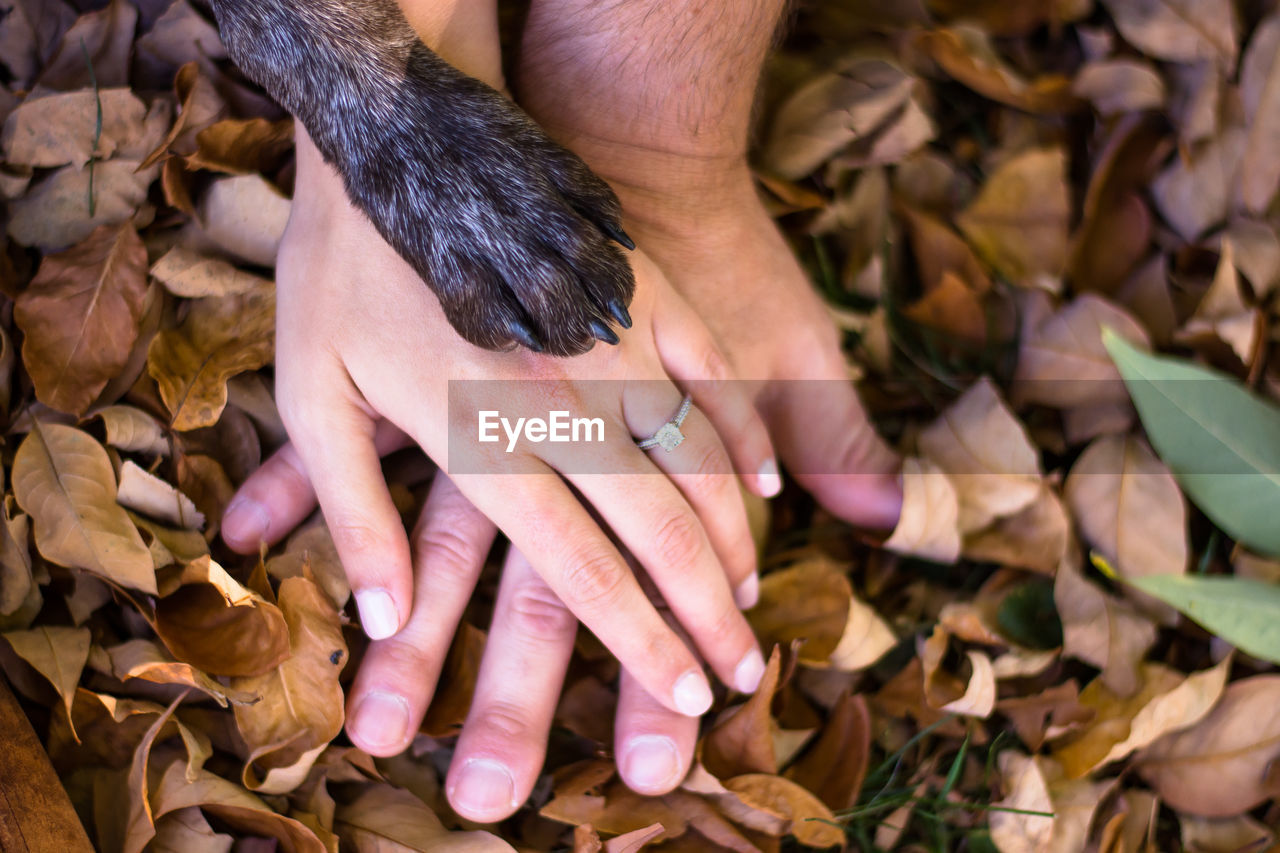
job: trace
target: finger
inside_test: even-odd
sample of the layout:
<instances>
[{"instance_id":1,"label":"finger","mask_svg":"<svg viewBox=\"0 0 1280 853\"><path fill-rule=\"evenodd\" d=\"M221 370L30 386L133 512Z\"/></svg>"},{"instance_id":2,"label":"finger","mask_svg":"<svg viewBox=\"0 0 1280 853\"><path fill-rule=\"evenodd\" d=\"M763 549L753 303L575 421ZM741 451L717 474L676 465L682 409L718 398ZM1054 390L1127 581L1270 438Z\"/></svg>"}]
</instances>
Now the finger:
<instances>
[{"instance_id":1,"label":"finger","mask_svg":"<svg viewBox=\"0 0 1280 853\"><path fill-rule=\"evenodd\" d=\"M315 493L357 603L362 627L370 639L383 639L397 633L409 612L412 588L410 549L402 521L389 494L374 441L375 423L368 413L354 403L330 397L327 407L308 407L288 416L289 405L281 405L282 415Z\"/></svg>"},{"instance_id":2,"label":"finger","mask_svg":"<svg viewBox=\"0 0 1280 853\"><path fill-rule=\"evenodd\" d=\"M829 380L785 382L764 404L764 412L786 465L798 482L832 513L849 522L860 526L888 529L896 525L901 509L902 496L898 458L879 436L868 419L853 385L843 376L838 375Z\"/></svg>"},{"instance_id":3,"label":"finger","mask_svg":"<svg viewBox=\"0 0 1280 853\"><path fill-rule=\"evenodd\" d=\"M240 486L225 512L221 526L222 538L232 550L244 554L256 553L261 542L272 546L287 535L313 512L317 505L315 492L306 473L300 456L292 443L287 443L268 459ZM384 421L379 424L373 441L380 456L384 456L409 444L409 437L388 422Z\"/></svg>"},{"instance_id":4,"label":"finger","mask_svg":"<svg viewBox=\"0 0 1280 853\"><path fill-rule=\"evenodd\" d=\"M650 693L672 710L698 717L710 707L712 696L709 683L697 659L658 614L624 560L596 522L559 477L540 464L529 473L454 477L460 489L529 557L535 569L568 608L625 665Z\"/></svg>"},{"instance_id":5,"label":"finger","mask_svg":"<svg viewBox=\"0 0 1280 853\"><path fill-rule=\"evenodd\" d=\"M699 318L686 302L673 293L670 298L658 299L654 317L655 339L661 361L668 375L690 395L714 426L747 486L755 493L766 498L776 496L782 489L781 476L768 430L755 407L750 383L737 377Z\"/></svg>"},{"instance_id":6,"label":"finger","mask_svg":"<svg viewBox=\"0 0 1280 853\"><path fill-rule=\"evenodd\" d=\"M764 670L764 661L753 634L735 602L725 572L710 543L700 519L673 484L635 445L620 446L606 473L569 477L649 575L699 652L724 683L744 692L753 692Z\"/></svg>"},{"instance_id":7,"label":"finger","mask_svg":"<svg viewBox=\"0 0 1280 853\"><path fill-rule=\"evenodd\" d=\"M621 675L619 699L615 729L615 755L620 775L626 784L639 793L651 796L664 794L674 789L688 773L696 742L699 724L697 719L673 713L647 693L624 667Z\"/></svg>"},{"instance_id":8,"label":"finger","mask_svg":"<svg viewBox=\"0 0 1280 853\"><path fill-rule=\"evenodd\" d=\"M457 489L443 473L436 474L412 540L415 584L413 609L403 629L395 636L370 643L348 697L348 734L357 746L376 756L396 755L409 745L426 712L454 634L496 535L496 528Z\"/></svg>"},{"instance_id":9,"label":"finger","mask_svg":"<svg viewBox=\"0 0 1280 853\"><path fill-rule=\"evenodd\" d=\"M726 575L738 607L744 610L754 606L758 598L757 555L737 477L730 473L728 456L711 423L696 407L691 407L680 427L686 438L671 452L657 446L646 451L651 462L668 476L699 518ZM624 418L629 424L646 425L663 422L663 418L669 418L678 404L654 402L658 400L673 401L673 394L654 394L656 384L644 383L630 400L624 399Z\"/></svg>"},{"instance_id":10,"label":"finger","mask_svg":"<svg viewBox=\"0 0 1280 853\"><path fill-rule=\"evenodd\" d=\"M487 824L511 815L530 794L543 763L548 735L574 642L578 622L519 552L512 548L506 561L472 704L452 761L445 790L452 806L462 817Z\"/></svg>"}]
</instances>

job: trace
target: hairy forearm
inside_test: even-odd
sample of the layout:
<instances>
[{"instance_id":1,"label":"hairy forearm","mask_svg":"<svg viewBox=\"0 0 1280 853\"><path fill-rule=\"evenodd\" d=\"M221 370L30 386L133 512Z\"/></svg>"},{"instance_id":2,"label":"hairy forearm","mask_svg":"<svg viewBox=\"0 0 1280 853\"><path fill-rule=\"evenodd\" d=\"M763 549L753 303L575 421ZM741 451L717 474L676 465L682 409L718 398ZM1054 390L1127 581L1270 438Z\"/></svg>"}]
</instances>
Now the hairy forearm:
<instances>
[{"instance_id":1,"label":"hairy forearm","mask_svg":"<svg viewBox=\"0 0 1280 853\"><path fill-rule=\"evenodd\" d=\"M501 90L504 86L495 4L468 0L396 0L403 14L420 39L431 49L459 70Z\"/></svg>"},{"instance_id":2,"label":"hairy forearm","mask_svg":"<svg viewBox=\"0 0 1280 853\"><path fill-rule=\"evenodd\" d=\"M592 127L594 135L609 133L615 141L660 146L672 153L700 157L740 157L745 152L753 102L761 66L772 41L787 0L536 0L526 28L518 95L529 111L554 131L573 138L581 128Z\"/></svg>"}]
</instances>

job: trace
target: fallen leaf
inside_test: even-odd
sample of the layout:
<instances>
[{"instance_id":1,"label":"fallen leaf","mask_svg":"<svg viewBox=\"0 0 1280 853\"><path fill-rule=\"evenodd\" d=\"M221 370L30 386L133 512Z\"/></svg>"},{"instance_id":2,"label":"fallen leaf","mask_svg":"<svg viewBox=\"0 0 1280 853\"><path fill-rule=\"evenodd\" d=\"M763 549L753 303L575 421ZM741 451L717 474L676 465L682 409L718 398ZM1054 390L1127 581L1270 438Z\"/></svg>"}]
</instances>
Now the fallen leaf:
<instances>
[{"instance_id":1,"label":"fallen leaf","mask_svg":"<svg viewBox=\"0 0 1280 853\"><path fill-rule=\"evenodd\" d=\"M1179 815L1182 847L1190 853L1237 853L1243 851L1272 849L1277 840L1274 830L1245 815L1223 818L1204 818L1191 815Z\"/></svg>"},{"instance_id":2,"label":"fallen leaf","mask_svg":"<svg viewBox=\"0 0 1280 853\"><path fill-rule=\"evenodd\" d=\"M770 648L776 645L786 647L794 640L803 640L797 655L802 662L824 665L838 646L847 626L852 590L848 578L838 566L827 559L818 558L804 561L792 567L764 574L760 581L760 595L758 604L745 614L763 647Z\"/></svg>"},{"instance_id":3,"label":"fallen leaf","mask_svg":"<svg viewBox=\"0 0 1280 853\"><path fill-rule=\"evenodd\" d=\"M1249 176L1242 189L1244 205L1251 213L1262 214L1267 210L1280 185L1280 154L1276 149L1276 139L1280 137L1280 58L1280 14L1273 14L1258 25L1241 64L1240 91L1244 106L1246 124L1249 129L1241 166L1243 173Z\"/></svg>"},{"instance_id":4,"label":"fallen leaf","mask_svg":"<svg viewBox=\"0 0 1280 853\"><path fill-rule=\"evenodd\" d=\"M110 658L113 674L122 681L135 678L161 684L174 684L193 687L209 695L223 707L227 707L229 703L250 704L258 700L258 694L251 691L239 690L223 685L192 665L171 659L158 644L146 639L134 639L106 649Z\"/></svg>"},{"instance_id":5,"label":"fallen leaf","mask_svg":"<svg viewBox=\"0 0 1280 853\"><path fill-rule=\"evenodd\" d=\"M1215 708L1195 726L1163 737L1135 756L1135 768L1167 805L1181 812L1208 817L1228 817L1241 814L1276 794L1274 785L1266 785L1268 768L1280 753L1280 717L1273 712L1280 699L1280 675L1258 675L1229 684Z\"/></svg>"},{"instance_id":6,"label":"fallen leaf","mask_svg":"<svg viewBox=\"0 0 1280 853\"><path fill-rule=\"evenodd\" d=\"M127 88L102 88L96 92L91 89L28 98L6 118L0 136L0 149L7 164L12 167L52 168L72 164L78 171L92 159L105 160L111 158L120 147L131 148L142 133L147 106ZM97 125L99 108L101 112L101 127Z\"/></svg>"},{"instance_id":7,"label":"fallen leaf","mask_svg":"<svg viewBox=\"0 0 1280 853\"><path fill-rule=\"evenodd\" d=\"M1248 280L1257 299L1264 299L1280 281L1280 233L1269 223L1251 219L1236 219L1224 233L1222 244L1229 242L1233 248L1235 265Z\"/></svg>"},{"instance_id":8,"label":"fallen leaf","mask_svg":"<svg viewBox=\"0 0 1280 853\"><path fill-rule=\"evenodd\" d=\"M153 456L168 456L170 451L169 442L162 426L155 418L136 408L124 405L112 405L95 411L93 417L102 419L106 432L106 443L119 450Z\"/></svg>"},{"instance_id":9,"label":"fallen leaf","mask_svg":"<svg viewBox=\"0 0 1280 853\"><path fill-rule=\"evenodd\" d=\"M918 38L923 49L945 72L982 95L1013 107L1031 112L1055 113L1071 111L1079 104L1070 92L1070 80L1060 75L1050 74L1028 81L1011 68L997 53L987 33L979 27L961 24L947 28L939 28L924 32Z\"/></svg>"},{"instance_id":10,"label":"fallen leaf","mask_svg":"<svg viewBox=\"0 0 1280 853\"><path fill-rule=\"evenodd\" d=\"M1092 720L1096 713L1094 709L1081 703L1078 685L1074 678L1063 683L1046 689L1037 694L1026 696L1012 696L998 701L994 709L1008 718L1018 736L1030 751L1038 751L1047 739Z\"/></svg>"},{"instance_id":11,"label":"fallen leaf","mask_svg":"<svg viewBox=\"0 0 1280 853\"><path fill-rule=\"evenodd\" d=\"M940 562L954 562L960 553L961 541L958 521L959 515L959 500L955 488L945 473L933 463L925 459L906 458L902 467L903 499L900 519L891 536L884 544L884 548Z\"/></svg>"},{"instance_id":12,"label":"fallen leaf","mask_svg":"<svg viewBox=\"0 0 1280 853\"><path fill-rule=\"evenodd\" d=\"M1160 59L1188 63L1203 60L1213 60L1228 70L1234 68L1239 48L1239 24L1233 4L1228 0L1102 0L1124 38L1145 53Z\"/></svg>"},{"instance_id":13,"label":"fallen leaf","mask_svg":"<svg viewBox=\"0 0 1280 853\"><path fill-rule=\"evenodd\" d=\"M224 251L251 264L268 267L274 266L278 246L289 216L290 201L258 174L224 178L213 182L203 196L197 211L205 236Z\"/></svg>"},{"instance_id":14,"label":"fallen leaf","mask_svg":"<svg viewBox=\"0 0 1280 853\"><path fill-rule=\"evenodd\" d=\"M1060 567L1056 576L1054 598L1062 624L1064 641L1063 654L1086 662L1102 670L1103 683L1121 697L1131 696L1140 686L1137 671L1138 663L1156 640L1156 629L1152 622L1137 612L1128 604L1108 594L1085 578L1076 565L1076 561L1069 556Z\"/></svg>"},{"instance_id":15,"label":"fallen leaf","mask_svg":"<svg viewBox=\"0 0 1280 853\"><path fill-rule=\"evenodd\" d=\"M268 172L293 148L293 119L270 121L259 117L248 119L224 119L201 130L196 136L197 150L184 159L189 169L202 169L236 175L249 175Z\"/></svg>"},{"instance_id":16,"label":"fallen leaf","mask_svg":"<svg viewBox=\"0 0 1280 853\"><path fill-rule=\"evenodd\" d=\"M721 717L702 740L699 754L706 769L721 780L749 772L774 774L778 773L778 761L775 750L773 736L777 727L772 718L770 708L778 682L781 664L781 646L774 645L758 688L745 703L731 710Z\"/></svg>"},{"instance_id":17,"label":"fallen leaf","mask_svg":"<svg viewBox=\"0 0 1280 853\"><path fill-rule=\"evenodd\" d=\"M1229 239L1223 239L1220 260L1213 282L1197 307L1195 313L1175 337L1176 342L1193 346L1205 340L1217 340L1227 344L1244 365L1250 366L1256 358L1258 343L1266 329L1262 314L1246 305L1241 292L1241 284L1235 264L1233 245Z\"/></svg>"},{"instance_id":18,"label":"fallen leaf","mask_svg":"<svg viewBox=\"0 0 1280 853\"><path fill-rule=\"evenodd\" d=\"M28 663L51 683L62 699L69 720L77 686L82 672L89 655L91 632L86 628L74 628L55 626L40 626L30 630L6 632L2 635L16 654ZM71 730L75 737L74 723Z\"/></svg>"},{"instance_id":19,"label":"fallen leaf","mask_svg":"<svg viewBox=\"0 0 1280 853\"><path fill-rule=\"evenodd\" d=\"M1187 158L1180 157L1156 177L1151 186L1151 194L1161 215L1185 241L1192 243L1214 226L1228 219L1237 207L1237 196L1241 182L1241 169L1248 134L1241 128L1232 126L1218 136L1195 148Z\"/></svg>"},{"instance_id":20,"label":"fallen leaf","mask_svg":"<svg viewBox=\"0 0 1280 853\"><path fill-rule=\"evenodd\" d=\"M15 303L14 318L24 334L23 360L33 380L39 400L55 409L77 415L83 414L106 385L124 368L139 332L147 289L145 248L132 226L102 227L72 249L45 257L35 278Z\"/></svg>"},{"instance_id":21,"label":"fallen leaf","mask_svg":"<svg viewBox=\"0 0 1280 853\"><path fill-rule=\"evenodd\" d=\"M182 247L174 247L151 266L150 275L160 281L171 294L188 298L219 297L243 294L270 287L270 282L238 268L224 260L206 256Z\"/></svg>"},{"instance_id":22,"label":"fallen leaf","mask_svg":"<svg viewBox=\"0 0 1280 853\"><path fill-rule=\"evenodd\" d=\"M1042 758L1025 756L1014 750L1005 750L999 754L998 763L1004 797L994 803L997 808L990 813L989 822L991 839L1001 853L1040 853L1048 848L1055 829L1055 823L1048 785L1040 765Z\"/></svg>"},{"instance_id":23,"label":"fallen leaf","mask_svg":"<svg viewBox=\"0 0 1280 853\"><path fill-rule=\"evenodd\" d=\"M129 221L144 202L154 174L148 171L138 172L139 160L118 158L96 164L92 172L67 166L57 170L34 185L22 198L9 203L11 218L8 224L8 234L18 243L39 248L44 251L58 251L83 241L101 226L118 226ZM92 174L93 213L89 203Z\"/></svg>"},{"instance_id":24,"label":"fallen leaf","mask_svg":"<svg viewBox=\"0 0 1280 853\"><path fill-rule=\"evenodd\" d=\"M395 851L421 851L431 853L514 853L513 847L486 831L450 832L427 806L408 792L385 785L368 786L348 804L340 805L335 815L335 831L357 853L391 853Z\"/></svg>"},{"instance_id":25,"label":"fallen leaf","mask_svg":"<svg viewBox=\"0 0 1280 853\"><path fill-rule=\"evenodd\" d=\"M1067 552L1071 529L1071 525L1061 501L1054 489L1043 483L1032 502L1018 512L998 519L991 525L965 537L962 549L963 556L969 559L1023 568L1046 574L1053 574Z\"/></svg>"},{"instance_id":26,"label":"fallen leaf","mask_svg":"<svg viewBox=\"0 0 1280 853\"><path fill-rule=\"evenodd\" d=\"M871 717L865 698L846 694L842 696L831 712L818 738L786 772L786 777L812 793L834 812L852 808L858 800L867 771L871 752Z\"/></svg>"},{"instance_id":27,"label":"fallen leaf","mask_svg":"<svg viewBox=\"0 0 1280 853\"><path fill-rule=\"evenodd\" d=\"M801 843L811 847L824 848L843 844L845 840L844 830L834 824L834 817L828 808L812 794L795 783L781 777L765 774L745 774L725 781L725 788L734 794L747 807L778 816L784 821L788 831Z\"/></svg>"},{"instance_id":28,"label":"fallen leaf","mask_svg":"<svg viewBox=\"0 0 1280 853\"><path fill-rule=\"evenodd\" d=\"M987 180L976 199L956 217L956 223L982 257L998 272L1015 283L1028 286L1038 277L1058 278L1064 271L1068 254L1068 229L1071 213L1066 182L1066 155L1059 149L1037 149L1019 155L1003 163Z\"/></svg>"},{"instance_id":29,"label":"fallen leaf","mask_svg":"<svg viewBox=\"0 0 1280 853\"><path fill-rule=\"evenodd\" d=\"M28 543L29 517L15 510L7 498L0 508L2 515L0 519L0 616L8 616L18 611L36 588L33 577L31 556Z\"/></svg>"},{"instance_id":30,"label":"fallen leaf","mask_svg":"<svg viewBox=\"0 0 1280 853\"><path fill-rule=\"evenodd\" d=\"M156 853L229 853L235 840L233 836L214 831L197 807L189 807L172 812L155 821L155 835L150 844L150 849Z\"/></svg>"},{"instance_id":31,"label":"fallen leaf","mask_svg":"<svg viewBox=\"0 0 1280 853\"><path fill-rule=\"evenodd\" d=\"M1165 105L1166 91L1163 80L1149 63L1130 59L1111 59L1088 62L1078 72L1072 84L1072 93L1076 96L1090 101L1101 115L1108 116L1145 110L1157 110Z\"/></svg>"},{"instance_id":32,"label":"fallen leaf","mask_svg":"<svg viewBox=\"0 0 1280 853\"><path fill-rule=\"evenodd\" d=\"M274 348L274 286L265 286L239 295L193 301L187 316L177 328L163 330L152 341L148 354L148 370L160 387L160 394L173 416L172 427L180 431L210 426L216 422L227 402L227 380L235 374L260 368L272 360Z\"/></svg>"},{"instance_id":33,"label":"fallen leaf","mask_svg":"<svg viewBox=\"0 0 1280 853\"><path fill-rule=\"evenodd\" d=\"M185 529L199 530L204 527L205 519L188 497L160 478L145 471L130 460L125 460L121 467L117 497L118 502L129 509Z\"/></svg>"},{"instance_id":34,"label":"fallen leaf","mask_svg":"<svg viewBox=\"0 0 1280 853\"><path fill-rule=\"evenodd\" d=\"M851 594L845 628L836 647L826 661L833 669L843 672L857 672L873 665L898 644L898 637L873 606ZM815 666L813 662L805 661L806 665Z\"/></svg>"},{"instance_id":35,"label":"fallen leaf","mask_svg":"<svg viewBox=\"0 0 1280 853\"><path fill-rule=\"evenodd\" d=\"M344 569L327 526L321 521L300 527L291 534L283 552L269 558L266 564L267 573L278 580L302 575L309 570L313 578L340 609L345 606L350 596L350 589Z\"/></svg>"},{"instance_id":36,"label":"fallen leaf","mask_svg":"<svg viewBox=\"0 0 1280 853\"><path fill-rule=\"evenodd\" d=\"M185 566L176 588L156 602L155 629L168 650L178 659L210 674L249 677L270 673L290 657L291 651L289 626L281 610L245 588L228 575L223 568L206 556Z\"/></svg>"},{"instance_id":37,"label":"fallen leaf","mask_svg":"<svg viewBox=\"0 0 1280 853\"><path fill-rule=\"evenodd\" d=\"M37 548L46 559L63 566L86 570L116 584L153 594L157 592L152 558L134 525L116 501L116 479L106 452L90 435L71 427L36 422L15 455L12 474L14 492L19 504L32 517Z\"/></svg>"},{"instance_id":38,"label":"fallen leaf","mask_svg":"<svg viewBox=\"0 0 1280 853\"><path fill-rule=\"evenodd\" d=\"M46 61L37 81L40 87L59 90L76 89L91 86L95 80L102 87L122 86L128 84L128 65L139 14L137 7L126 0L110 0L105 7L80 15L60 40L55 51Z\"/></svg>"},{"instance_id":39,"label":"fallen leaf","mask_svg":"<svg viewBox=\"0 0 1280 853\"><path fill-rule=\"evenodd\" d=\"M262 675L232 679L233 689L262 696L262 700L250 705L235 705L235 718L241 734L253 752L253 764L267 770L294 766L303 755L325 745L340 733L344 720L344 691L337 681L347 658L347 648L341 632L342 617L322 591L307 578L290 578L280 583L279 607L289 628L290 656L271 672Z\"/></svg>"},{"instance_id":40,"label":"fallen leaf","mask_svg":"<svg viewBox=\"0 0 1280 853\"><path fill-rule=\"evenodd\" d=\"M1182 575L1187 569L1188 556L1186 539L1187 507L1172 474L1143 441L1135 437L1107 436L1095 441L1078 458L1065 483L1064 495L1083 537L1127 576Z\"/></svg>"}]
</instances>

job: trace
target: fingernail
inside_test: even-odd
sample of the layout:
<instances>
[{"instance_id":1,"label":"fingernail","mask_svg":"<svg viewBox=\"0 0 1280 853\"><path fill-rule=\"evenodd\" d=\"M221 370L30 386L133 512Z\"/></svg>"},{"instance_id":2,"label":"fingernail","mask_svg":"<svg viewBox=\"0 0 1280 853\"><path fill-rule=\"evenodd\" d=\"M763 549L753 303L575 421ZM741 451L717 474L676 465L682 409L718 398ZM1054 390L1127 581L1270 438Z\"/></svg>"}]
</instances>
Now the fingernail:
<instances>
[{"instance_id":1,"label":"fingernail","mask_svg":"<svg viewBox=\"0 0 1280 853\"><path fill-rule=\"evenodd\" d=\"M483 820L498 813L504 813L519 806L515 798L513 777L507 767L495 760L483 758L469 759L462 767L448 792L449 799L456 808L477 820Z\"/></svg>"},{"instance_id":2,"label":"fingernail","mask_svg":"<svg viewBox=\"0 0 1280 853\"><path fill-rule=\"evenodd\" d=\"M407 701L401 696L383 691L371 691L355 707L352 723L353 729L362 742L375 748L399 746L406 740L409 723L409 711Z\"/></svg>"},{"instance_id":3,"label":"fingernail","mask_svg":"<svg viewBox=\"0 0 1280 853\"><path fill-rule=\"evenodd\" d=\"M735 669L734 678L735 687L740 692L748 694L753 693L757 688L765 671L765 663L761 653L758 649L753 648L739 663Z\"/></svg>"},{"instance_id":4,"label":"fingernail","mask_svg":"<svg viewBox=\"0 0 1280 853\"><path fill-rule=\"evenodd\" d=\"M749 610L757 604L759 599L759 579L757 574L753 572L734 591L735 601L740 610Z\"/></svg>"},{"instance_id":5,"label":"fingernail","mask_svg":"<svg viewBox=\"0 0 1280 853\"><path fill-rule=\"evenodd\" d=\"M374 640L384 639L394 635L399 630L399 617L390 595L384 589L365 589L355 593L361 623L367 636Z\"/></svg>"},{"instance_id":6,"label":"fingernail","mask_svg":"<svg viewBox=\"0 0 1280 853\"><path fill-rule=\"evenodd\" d=\"M669 737L654 735L641 735L630 739L625 748L621 763L622 774L625 780L631 787L654 792L665 791L675 784L679 770L679 760L675 743Z\"/></svg>"},{"instance_id":7,"label":"fingernail","mask_svg":"<svg viewBox=\"0 0 1280 853\"><path fill-rule=\"evenodd\" d=\"M678 679L674 687L674 702L678 710L684 715L694 717L700 716L710 708L713 699L709 684L700 670L691 670Z\"/></svg>"},{"instance_id":8,"label":"fingernail","mask_svg":"<svg viewBox=\"0 0 1280 853\"><path fill-rule=\"evenodd\" d=\"M779 494L782 489L782 480L775 460L771 458L764 461L761 465L758 472L758 484L763 496L771 498Z\"/></svg>"},{"instance_id":9,"label":"fingernail","mask_svg":"<svg viewBox=\"0 0 1280 853\"><path fill-rule=\"evenodd\" d=\"M265 508L255 500L237 496L229 505L222 516L223 539L229 538L242 545L256 545L264 539L269 525L269 516Z\"/></svg>"}]
</instances>

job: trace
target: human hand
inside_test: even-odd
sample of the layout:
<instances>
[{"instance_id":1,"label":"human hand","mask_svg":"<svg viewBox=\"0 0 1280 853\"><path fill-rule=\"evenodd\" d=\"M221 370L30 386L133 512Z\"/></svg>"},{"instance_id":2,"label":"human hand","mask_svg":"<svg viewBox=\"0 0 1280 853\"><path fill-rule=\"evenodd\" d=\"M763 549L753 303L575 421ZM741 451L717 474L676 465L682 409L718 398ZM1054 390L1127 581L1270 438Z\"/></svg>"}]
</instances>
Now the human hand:
<instances>
[{"instance_id":1,"label":"human hand","mask_svg":"<svg viewBox=\"0 0 1280 853\"><path fill-rule=\"evenodd\" d=\"M575 487L647 571L702 656L727 684L750 692L763 672L763 659L734 601L733 589L752 590L755 557L733 469L757 472L745 479L760 494L777 490L767 435L699 322L641 254L634 255L639 286L632 309L635 327L616 348L599 348L577 359L557 360L524 352L492 353L469 346L452 334L429 290L346 202L337 181L300 133L298 190L278 264L277 398L303 470L309 474L354 590L365 630L377 640L402 628L411 602L410 547L381 476L375 437L378 422L390 420L436 460L448 459L449 380L539 377L565 389L553 406L603 416L615 440L600 451L600 475L566 471L558 459L530 444L501 459L510 475L463 475L458 488L525 553L548 584L654 696L671 710L697 716L711 703L711 693L699 662L650 605L616 549L564 481ZM628 436L651 434L677 407L682 396L666 375L695 384L698 405L684 426L688 439L678 453L645 456ZM228 538L252 545L273 522L248 485L224 522ZM514 410L552 409L539 382L509 385ZM613 397L585 399L573 382L609 379L650 381L615 383ZM449 601L454 625L468 596ZM472 401L453 398L453 408L474 414Z\"/></svg>"},{"instance_id":2,"label":"human hand","mask_svg":"<svg viewBox=\"0 0 1280 853\"><path fill-rule=\"evenodd\" d=\"M489 823L509 816L529 795L543 764L548 736L572 650L578 621L514 548L507 556L471 707L455 750L445 790L453 809L468 819ZM392 637L370 643L347 695L347 732L356 745L374 755L395 755L409 745L428 707L457 621L457 611L468 599L496 535L496 527L466 499L447 476L437 472L410 540L414 575L414 606L403 628ZM673 789L689 770L697 735L698 719L674 712L649 695L623 668L614 731L614 750L622 780L637 792L656 796ZM268 541L271 545L311 514L317 502L296 451L288 444L264 463L243 488L269 512ZM383 421L376 431L375 446L385 454L411 443L408 437ZM224 525L224 535L246 553L258 546L237 535L245 531Z\"/></svg>"}]
</instances>

